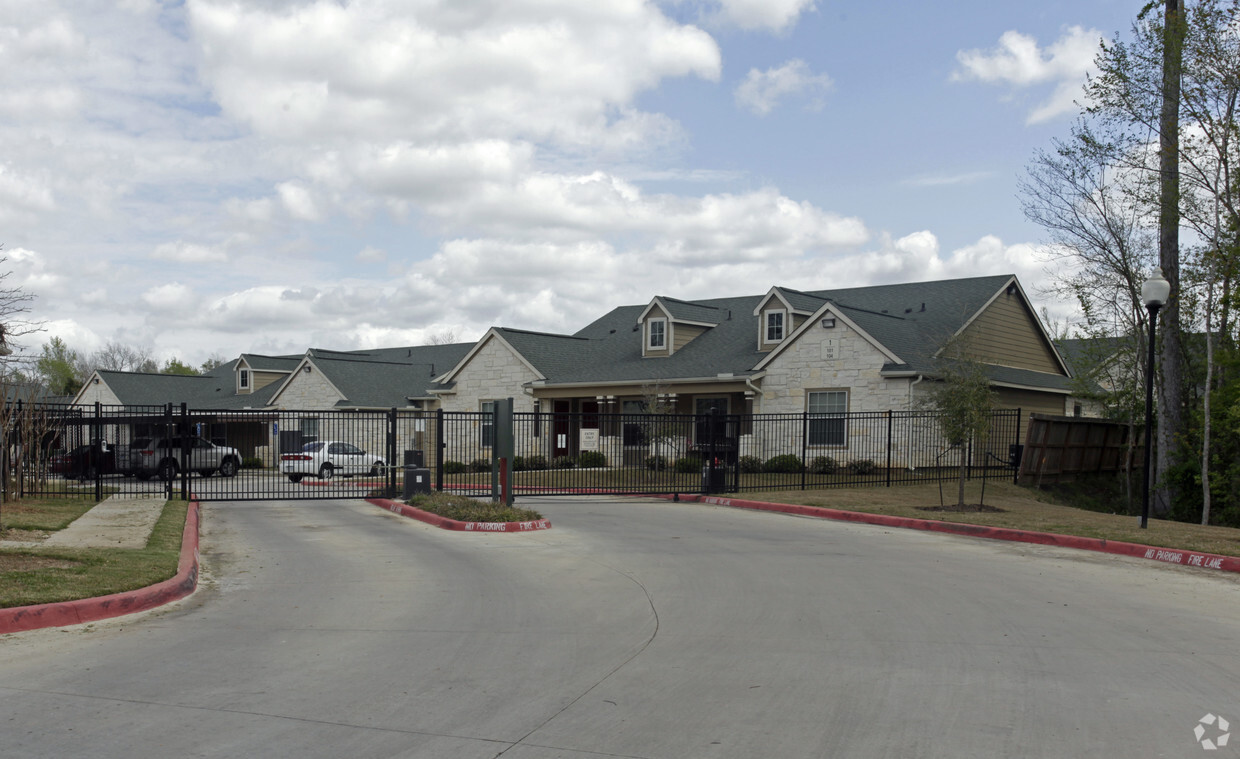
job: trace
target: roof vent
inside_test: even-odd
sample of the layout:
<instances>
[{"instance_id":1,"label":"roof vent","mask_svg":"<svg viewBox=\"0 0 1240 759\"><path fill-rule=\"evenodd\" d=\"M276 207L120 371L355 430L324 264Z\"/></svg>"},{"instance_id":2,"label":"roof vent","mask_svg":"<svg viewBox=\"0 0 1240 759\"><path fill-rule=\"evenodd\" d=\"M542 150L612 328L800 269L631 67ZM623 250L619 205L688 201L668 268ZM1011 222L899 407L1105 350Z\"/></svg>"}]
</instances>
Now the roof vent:
<instances>
[{"instance_id":1,"label":"roof vent","mask_svg":"<svg viewBox=\"0 0 1240 759\"><path fill-rule=\"evenodd\" d=\"M821 323L822 327L826 329L830 329L835 327L836 321L834 317L822 318Z\"/></svg>"}]
</instances>

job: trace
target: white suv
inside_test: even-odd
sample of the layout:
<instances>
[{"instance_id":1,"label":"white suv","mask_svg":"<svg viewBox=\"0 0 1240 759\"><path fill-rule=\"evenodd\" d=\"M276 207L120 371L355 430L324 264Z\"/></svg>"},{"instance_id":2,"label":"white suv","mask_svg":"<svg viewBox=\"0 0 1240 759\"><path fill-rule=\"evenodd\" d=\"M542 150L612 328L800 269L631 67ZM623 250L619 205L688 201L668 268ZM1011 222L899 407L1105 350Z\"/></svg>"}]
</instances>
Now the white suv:
<instances>
[{"instance_id":1,"label":"white suv","mask_svg":"<svg viewBox=\"0 0 1240 759\"><path fill-rule=\"evenodd\" d=\"M139 438L132 441L129 448L130 456L129 466L140 480L147 480L156 475L163 480L172 480L179 474L182 460L182 439L178 437L168 438ZM241 465L241 456L235 448L216 445L200 437L189 438L189 450L186 468L208 478L217 471L224 477L235 476Z\"/></svg>"}]
</instances>

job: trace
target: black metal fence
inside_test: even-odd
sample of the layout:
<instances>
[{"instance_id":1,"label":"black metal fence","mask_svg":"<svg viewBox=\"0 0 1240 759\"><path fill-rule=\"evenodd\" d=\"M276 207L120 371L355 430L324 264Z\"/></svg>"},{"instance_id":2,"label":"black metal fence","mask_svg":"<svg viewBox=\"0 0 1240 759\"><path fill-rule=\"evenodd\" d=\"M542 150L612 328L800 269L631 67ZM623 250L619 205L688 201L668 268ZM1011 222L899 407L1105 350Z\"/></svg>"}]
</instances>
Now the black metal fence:
<instances>
[{"instance_id":1,"label":"black metal fence","mask_svg":"<svg viewBox=\"0 0 1240 759\"><path fill-rule=\"evenodd\" d=\"M511 460L497 461L497 416L492 412L217 410L167 406L141 407L16 405L3 407L6 496L142 494L194 497L200 500L331 499L364 497L375 492L403 492L409 476L412 490L434 489L484 497L499 492L502 469L510 470L514 495L731 492L895 485L957 476L962 460L969 478L1013 478L1020 451L1020 410L996 410L987 442L953 446L943 440L935 415L900 411L831 414L703 415L516 412L511 420L515 447Z\"/></svg>"}]
</instances>

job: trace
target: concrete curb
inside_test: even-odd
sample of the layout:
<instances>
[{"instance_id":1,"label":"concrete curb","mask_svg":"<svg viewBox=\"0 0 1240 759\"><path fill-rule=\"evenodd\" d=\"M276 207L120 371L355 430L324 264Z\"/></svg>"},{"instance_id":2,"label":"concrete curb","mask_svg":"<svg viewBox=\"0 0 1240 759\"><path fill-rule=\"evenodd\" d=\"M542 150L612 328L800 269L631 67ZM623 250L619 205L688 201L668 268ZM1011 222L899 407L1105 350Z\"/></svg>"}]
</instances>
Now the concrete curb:
<instances>
[{"instance_id":1,"label":"concrete curb","mask_svg":"<svg viewBox=\"0 0 1240 759\"><path fill-rule=\"evenodd\" d=\"M76 625L148 610L188 596L196 589L200 566L199 543L200 506L198 502L191 501L187 511L177 572L174 577L146 588L99 597L66 602L0 609L0 635L49 627Z\"/></svg>"},{"instance_id":2,"label":"concrete curb","mask_svg":"<svg viewBox=\"0 0 1240 759\"><path fill-rule=\"evenodd\" d=\"M1240 557L1225 556L1101 539L956 523L848 511L823 507L804 506L696 495L678 496L681 501L706 503L729 507L768 511L906 529L914 529L973 537L1046 545L1122 555L1191 567L1223 571L1240 572ZM666 499L677 497L660 495Z\"/></svg>"},{"instance_id":3,"label":"concrete curb","mask_svg":"<svg viewBox=\"0 0 1240 759\"><path fill-rule=\"evenodd\" d=\"M450 519L424 511L396 501L378 498L368 498L368 502L386 509L394 513L421 521L443 529L470 532L505 533L527 532L550 529L552 525L548 519L520 522L489 523L483 522L466 522Z\"/></svg>"}]
</instances>

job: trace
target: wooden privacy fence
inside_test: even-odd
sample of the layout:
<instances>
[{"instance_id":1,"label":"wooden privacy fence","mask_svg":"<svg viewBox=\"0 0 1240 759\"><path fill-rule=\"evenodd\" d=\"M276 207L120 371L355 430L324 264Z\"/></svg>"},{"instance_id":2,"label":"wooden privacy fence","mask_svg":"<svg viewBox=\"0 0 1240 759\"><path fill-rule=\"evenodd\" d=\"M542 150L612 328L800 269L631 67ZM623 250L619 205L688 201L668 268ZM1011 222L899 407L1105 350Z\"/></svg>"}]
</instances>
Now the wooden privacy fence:
<instances>
[{"instance_id":1,"label":"wooden privacy fence","mask_svg":"<svg viewBox=\"0 0 1240 759\"><path fill-rule=\"evenodd\" d=\"M1143 428L1110 420L1035 414L1031 415L1019 472L1019 483L1032 486L1072 480L1081 475L1129 471L1143 460L1143 447L1139 433Z\"/></svg>"}]
</instances>

